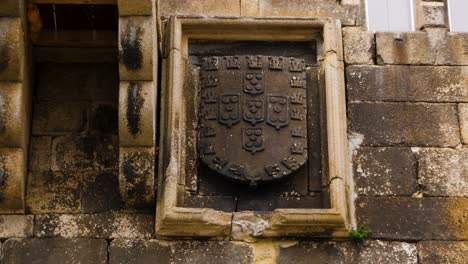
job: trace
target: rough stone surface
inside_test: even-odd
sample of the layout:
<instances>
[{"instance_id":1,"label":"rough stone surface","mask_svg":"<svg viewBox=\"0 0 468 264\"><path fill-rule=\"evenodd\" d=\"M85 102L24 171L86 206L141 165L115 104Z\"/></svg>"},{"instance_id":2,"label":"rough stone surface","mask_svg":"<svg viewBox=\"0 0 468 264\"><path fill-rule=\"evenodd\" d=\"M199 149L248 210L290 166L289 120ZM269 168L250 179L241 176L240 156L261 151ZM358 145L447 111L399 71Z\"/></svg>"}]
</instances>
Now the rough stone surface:
<instances>
[{"instance_id":1,"label":"rough stone surface","mask_svg":"<svg viewBox=\"0 0 468 264\"><path fill-rule=\"evenodd\" d=\"M154 174L154 153L153 148L120 148L120 167L119 174L120 192L125 209L132 211L144 211L153 210L154 204L155 181Z\"/></svg>"},{"instance_id":2,"label":"rough stone surface","mask_svg":"<svg viewBox=\"0 0 468 264\"><path fill-rule=\"evenodd\" d=\"M59 137L55 137L52 142L52 148L51 167L53 171L70 171L96 169L112 169L117 167L117 153L118 145L116 136L61 136Z\"/></svg>"},{"instance_id":3,"label":"rough stone surface","mask_svg":"<svg viewBox=\"0 0 468 264\"><path fill-rule=\"evenodd\" d=\"M152 59L153 53L153 37L152 32L153 22L151 16L132 16L128 17L121 17L119 20L119 64L120 80L153 80L153 63Z\"/></svg>"},{"instance_id":4,"label":"rough stone surface","mask_svg":"<svg viewBox=\"0 0 468 264\"><path fill-rule=\"evenodd\" d=\"M18 82L0 82L0 147L24 147L26 116L25 106L26 102L22 83Z\"/></svg>"},{"instance_id":5,"label":"rough stone surface","mask_svg":"<svg viewBox=\"0 0 468 264\"><path fill-rule=\"evenodd\" d=\"M29 166L29 171L41 171L50 170L51 146L51 137L47 136L34 137L34 136L30 138Z\"/></svg>"},{"instance_id":6,"label":"rough stone surface","mask_svg":"<svg viewBox=\"0 0 468 264\"><path fill-rule=\"evenodd\" d=\"M259 10L261 16L277 16L300 17L328 17L337 19L341 19L344 25L354 25L354 20L356 16L354 6L348 5L342 5L338 2L334 1L308 0L291 0L287 1L279 0L259 0Z\"/></svg>"},{"instance_id":7,"label":"rough stone surface","mask_svg":"<svg viewBox=\"0 0 468 264\"><path fill-rule=\"evenodd\" d=\"M151 15L152 13L152 1L150 0L137 0L139 1L131 0L118 0L119 17L120 16L142 15Z\"/></svg>"},{"instance_id":8,"label":"rough stone surface","mask_svg":"<svg viewBox=\"0 0 468 264\"><path fill-rule=\"evenodd\" d=\"M33 221L34 215L0 215L0 239L9 238L13 238L31 237L33 234Z\"/></svg>"},{"instance_id":9,"label":"rough stone surface","mask_svg":"<svg viewBox=\"0 0 468 264\"><path fill-rule=\"evenodd\" d=\"M355 182L358 194L370 196L384 196L388 195L395 196L409 196L416 192L418 188L416 173L416 159L410 148L370 148L364 147L357 150L357 154L353 158L353 163Z\"/></svg>"},{"instance_id":10,"label":"rough stone surface","mask_svg":"<svg viewBox=\"0 0 468 264\"><path fill-rule=\"evenodd\" d=\"M373 59L375 51L374 33L368 31L364 28L358 27L344 27L343 30L343 40L344 56L346 64L373 64Z\"/></svg>"},{"instance_id":11,"label":"rough stone surface","mask_svg":"<svg viewBox=\"0 0 468 264\"><path fill-rule=\"evenodd\" d=\"M423 241L419 243L418 242L419 258L421 264L443 264L447 263L454 264L465 264L467 259L468 253L468 242L436 241Z\"/></svg>"},{"instance_id":12,"label":"rough stone surface","mask_svg":"<svg viewBox=\"0 0 468 264\"><path fill-rule=\"evenodd\" d=\"M348 117L351 122L349 130L363 135L363 145L384 146L400 145L403 146L457 146L460 142L460 136L458 124L458 119L456 111L456 106L451 104L419 104L397 103L352 103L348 105Z\"/></svg>"},{"instance_id":13,"label":"rough stone surface","mask_svg":"<svg viewBox=\"0 0 468 264\"><path fill-rule=\"evenodd\" d=\"M36 215L34 234L35 237L52 237L75 238L104 238L108 239L119 238L135 239L152 238L154 235L154 215L150 214L120 214L107 213L103 214L60 214Z\"/></svg>"},{"instance_id":14,"label":"rough stone surface","mask_svg":"<svg viewBox=\"0 0 468 264\"><path fill-rule=\"evenodd\" d=\"M459 104L458 108L459 114L460 125L461 133L462 140L464 144L468 145L468 104Z\"/></svg>"},{"instance_id":15,"label":"rough stone surface","mask_svg":"<svg viewBox=\"0 0 468 264\"><path fill-rule=\"evenodd\" d=\"M107 244L105 240L101 239L45 239L28 238L24 239L8 239L3 245L4 256L3 259L4 263L14 264L27 263L60 263L69 264L73 263L92 264L105 264L107 260Z\"/></svg>"},{"instance_id":16,"label":"rough stone surface","mask_svg":"<svg viewBox=\"0 0 468 264\"><path fill-rule=\"evenodd\" d=\"M0 81L18 81L22 80L22 70L24 53L23 32L20 18L12 18L0 17Z\"/></svg>"},{"instance_id":17,"label":"rough stone surface","mask_svg":"<svg viewBox=\"0 0 468 264\"><path fill-rule=\"evenodd\" d=\"M468 197L468 149L464 148L458 149L428 148L417 149L419 158L419 174L420 182L423 187L423 193L428 196L435 196Z\"/></svg>"},{"instance_id":18,"label":"rough stone surface","mask_svg":"<svg viewBox=\"0 0 468 264\"><path fill-rule=\"evenodd\" d=\"M452 102L466 102L468 99L468 67L424 66L351 66L347 68L347 83L348 99L352 101L414 101L437 102L445 101Z\"/></svg>"},{"instance_id":19,"label":"rough stone surface","mask_svg":"<svg viewBox=\"0 0 468 264\"><path fill-rule=\"evenodd\" d=\"M117 239L112 242L110 248L110 257L109 264L126 263L139 263L143 264L148 263L209 263L242 264L252 263L253 257L251 247L245 243L220 241L199 241L173 242L153 240L141 240L137 241L131 240L123 240Z\"/></svg>"},{"instance_id":20,"label":"rough stone surface","mask_svg":"<svg viewBox=\"0 0 468 264\"><path fill-rule=\"evenodd\" d=\"M163 16L178 15L193 15L202 14L208 16L239 16L241 7L240 6L240 1L222 0L203 0L195 2L190 0L180 0L176 2L169 0L163 0L159 2L159 7Z\"/></svg>"},{"instance_id":21,"label":"rough stone surface","mask_svg":"<svg viewBox=\"0 0 468 264\"><path fill-rule=\"evenodd\" d=\"M154 88L152 82L121 82L120 87L119 114L119 143L121 147L127 146L140 147L149 147L154 145L154 126L153 122L154 118L154 94L153 92Z\"/></svg>"},{"instance_id":22,"label":"rough stone surface","mask_svg":"<svg viewBox=\"0 0 468 264\"><path fill-rule=\"evenodd\" d=\"M435 26L445 26L445 15L446 11L445 4L440 2L423 2L419 4L421 4L420 11L421 12L418 17L418 21L417 23L420 28Z\"/></svg>"},{"instance_id":23,"label":"rough stone surface","mask_svg":"<svg viewBox=\"0 0 468 264\"><path fill-rule=\"evenodd\" d=\"M121 202L118 181L119 178L118 171L108 170L104 171L100 171L84 172L82 177L83 179L82 204L82 213L93 213L111 211L115 211L121 208Z\"/></svg>"},{"instance_id":24,"label":"rough stone surface","mask_svg":"<svg viewBox=\"0 0 468 264\"><path fill-rule=\"evenodd\" d=\"M424 32L401 33L385 32L380 32L376 33L377 59L377 64L409 64L464 65L468 65L468 47L467 34L447 32L445 28L429 28Z\"/></svg>"},{"instance_id":25,"label":"rough stone surface","mask_svg":"<svg viewBox=\"0 0 468 264\"><path fill-rule=\"evenodd\" d=\"M63 172L41 171L43 172L30 172L28 178L27 197L26 201L27 211L34 214L47 213L81 213L81 203L80 199L81 195L81 188L82 184L81 179L81 175L78 173Z\"/></svg>"},{"instance_id":26,"label":"rough stone surface","mask_svg":"<svg viewBox=\"0 0 468 264\"><path fill-rule=\"evenodd\" d=\"M370 237L375 238L414 240L462 240L468 238L468 223L467 218L468 198L439 198L427 197L423 198L401 197L359 197L356 202L357 216L359 224L366 223L368 228L371 232Z\"/></svg>"},{"instance_id":27,"label":"rough stone surface","mask_svg":"<svg viewBox=\"0 0 468 264\"><path fill-rule=\"evenodd\" d=\"M23 150L18 148L0 148L0 213L17 213L21 214L24 213L24 191L26 172L25 159Z\"/></svg>"},{"instance_id":28,"label":"rough stone surface","mask_svg":"<svg viewBox=\"0 0 468 264\"><path fill-rule=\"evenodd\" d=\"M344 263L351 264L375 264L373 263L390 264L398 263L405 264L417 264L417 247L413 244L401 242L391 242L375 240L368 240L361 244L346 242L302 242L292 245L284 244L279 246L279 251L277 259L277 264L286 264L293 263L297 264L322 263L340 264Z\"/></svg>"},{"instance_id":29,"label":"rough stone surface","mask_svg":"<svg viewBox=\"0 0 468 264\"><path fill-rule=\"evenodd\" d=\"M32 131L33 135L56 135L68 133L80 133L86 131L89 117L88 110L90 107L88 103L76 102L61 102L47 101L43 102L37 103L34 108L33 124Z\"/></svg>"}]
</instances>

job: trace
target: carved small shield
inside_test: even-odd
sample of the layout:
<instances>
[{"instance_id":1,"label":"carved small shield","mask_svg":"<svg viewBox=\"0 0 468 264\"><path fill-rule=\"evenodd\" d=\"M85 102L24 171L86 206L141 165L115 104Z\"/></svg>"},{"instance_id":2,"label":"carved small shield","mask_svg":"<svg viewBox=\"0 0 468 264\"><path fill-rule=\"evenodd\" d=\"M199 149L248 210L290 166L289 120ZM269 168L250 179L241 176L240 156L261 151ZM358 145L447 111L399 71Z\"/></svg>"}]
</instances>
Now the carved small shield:
<instances>
[{"instance_id":1,"label":"carved small shield","mask_svg":"<svg viewBox=\"0 0 468 264\"><path fill-rule=\"evenodd\" d=\"M201 95L199 115L198 151L201 161L221 175L240 182L247 182L253 185L264 183L280 179L300 169L307 159L307 123L305 62L299 58L272 57L255 55L245 56L214 56L204 58L202 68L200 73Z\"/></svg>"}]
</instances>

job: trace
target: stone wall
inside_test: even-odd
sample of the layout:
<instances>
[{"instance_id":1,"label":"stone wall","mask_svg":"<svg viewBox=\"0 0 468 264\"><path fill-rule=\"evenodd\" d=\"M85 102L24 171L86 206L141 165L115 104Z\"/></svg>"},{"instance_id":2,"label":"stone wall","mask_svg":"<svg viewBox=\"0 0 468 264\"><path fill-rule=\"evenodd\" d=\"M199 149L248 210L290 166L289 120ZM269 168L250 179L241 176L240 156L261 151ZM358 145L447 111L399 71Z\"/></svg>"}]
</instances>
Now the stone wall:
<instances>
[{"instance_id":1,"label":"stone wall","mask_svg":"<svg viewBox=\"0 0 468 264\"><path fill-rule=\"evenodd\" d=\"M64 93L62 83L41 85L41 79L59 69L76 75L115 72L115 65L91 65L85 73L67 68L75 65L43 65L39 71L32 125L25 213L14 210L0 216L0 255L3 263L157 263L442 263L465 263L468 245L468 34L448 32L445 1L416 0L417 31L412 33L374 33L366 31L363 0L298 0L290 1L268 0L219 0L179 1L159 0L157 12L163 22L170 15L220 16L329 17L340 19L343 25L343 41L345 61L349 144L355 202L355 227L366 224L371 233L364 242L304 239L264 240L253 243L229 241L181 240L161 240L155 236L152 186L140 183L154 180L151 174L153 137L153 114L145 115L137 127L127 123L131 118L119 120L119 144L116 139L117 127L109 130L99 124L114 124L117 99L117 80L111 79L100 83L67 84L68 91ZM145 64L135 70L121 61L119 117L132 115L131 109L140 92L158 94L154 88L157 81L151 70L156 68L157 57L147 54L152 50L144 45ZM131 1L119 0L121 20L121 33L124 37L128 22L139 28L157 13L148 11L151 5L148 0L132 6ZM25 150L3 145L2 140L10 135L7 129L0 131L0 151L8 152L4 159L9 166L7 171L25 171L27 166L17 162ZM17 12L16 0L0 3L0 16ZM20 19L0 17L0 36L7 34L17 37L22 32L10 33L12 29L1 25ZM17 84L17 80L6 83L2 78L1 57L0 62L0 93ZM13 118L18 132L30 131L26 125ZM143 38L148 42L156 38L154 31ZM7 116L2 111L0 115L0 129ZM6 95L0 94L1 102L11 102ZM145 105L142 111L150 111L155 104ZM77 80L92 81L93 78L70 77ZM0 195L9 194L0 184ZM116 162L120 147L120 167ZM60 82L59 74L54 74L54 80ZM0 52L4 45L0 37Z\"/></svg>"}]
</instances>

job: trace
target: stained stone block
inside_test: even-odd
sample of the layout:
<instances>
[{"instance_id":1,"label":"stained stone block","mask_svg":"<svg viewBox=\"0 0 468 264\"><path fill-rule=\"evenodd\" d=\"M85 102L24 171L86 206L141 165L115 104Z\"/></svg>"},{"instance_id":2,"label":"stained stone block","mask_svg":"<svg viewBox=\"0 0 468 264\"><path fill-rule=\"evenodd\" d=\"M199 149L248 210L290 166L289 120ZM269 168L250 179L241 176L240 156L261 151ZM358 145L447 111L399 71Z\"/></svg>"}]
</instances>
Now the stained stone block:
<instances>
[{"instance_id":1,"label":"stained stone block","mask_svg":"<svg viewBox=\"0 0 468 264\"><path fill-rule=\"evenodd\" d=\"M130 82L121 82L120 88L119 111L119 140L120 146L141 147L149 147L154 145L154 117L155 113L154 106L154 87L153 82L140 82L132 81Z\"/></svg>"},{"instance_id":2,"label":"stained stone block","mask_svg":"<svg viewBox=\"0 0 468 264\"><path fill-rule=\"evenodd\" d=\"M162 0L159 4L159 8L161 11L163 16L178 15L198 15L202 14L206 16L239 16L241 7L240 6L241 1L223 0L203 0L195 2L190 0L180 0L175 2L171 0Z\"/></svg>"},{"instance_id":3,"label":"stained stone block","mask_svg":"<svg viewBox=\"0 0 468 264\"><path fill-rule=\"evenodd\" d=\"M153 55L153 20L151 16L131 16L129 17L121 17L119 20L119 64L120 80L153 80L153 63L152 59Z\"/></svg>"},{"instance_id":4,"label":"stained stone block","mask_svg":"<svg viewBox=\"0 0 468 264\"><path fill-rule=\"evenodd\" d=\"M57 135L69 133L83 133L88 127L88 123L89 117L88 110L91 106L87 103L79 102L65 102L43 101L36 104L34 108L33 122L32 131L33 135Z\"/></svg>"},{"instance_id":5,"label":"stained stone block","mask_svg":"<svg viewBox=\"0 0 468 264\"><path fill-rule=\"evenodd\" d=\"M154 214L120 214L106 213L104 214L58 214L36 215L35 222L34 236L42 238L51 237L76 238L100 238L113 239L117 238L134 239L148 239L153 237L154 231Z\"/></svg>"},{"instance_id":6,"label":"stained stone block","mask_svg":"<svg viewBox=\"0 0 468 264\"><path fill-rule=\"evenodd\" d=\"M458 108L459 114L460 124L461 134L462 140L464 144L468 145L468 104L459 104Z\"/></svg>"},{"instance_id":7,"label":"stained stone block","mask_svg":"<svg viewBox=\"0 0 468 264\"><path fill-rule=\"evenodd\" d=\"M353 158L353 169L357 191L359 195L374 196L409 196L416 192L418 187L416 173L416 159L410 148L374 148L362 147L357 150L357 154Z\"/></svg>"},{"instance_id":8,"label":"stained stone block","mask_svg":"<svg viewBox=\"0 0 468 264\"><path fill-rule=\"evenodd\" d=\"M423 193L428 196L439 196L462 197L468 197L468 149L463 148L459 149L439 148L423 148L418 150L419 162L419 175L420 181L423 187Z\"/></svg>"},{"instance_id":9,"label":"stained stone block","mask_svg":"<svg viewBox=\"0 0 468 264\"><path fill-rule=\"evenodd\" d=\"M2 0L0 3L0 17L4 17L2 16L9 17L16 17L20 16L20 8L19 10L20 5L20 1L16 0Z\"/></svg>"},{"instance_id":10,"label":"stained stone block","mask_svg":"<svg viewBox=\"0 0 468 264\"><path fill-rule=\"evenodd\" d=\"M20 18L12 18L0 17L0 81L18 81L22 80L22 72L24 53L24 47L23 32ZM0 8L0 12L5 11Z\"/></svg>"},{"instance_id":11,"label":"stained stone block","mask_svg":"<svg viewBox=\"0 0 468 264\"><path fill-rule=\"evenodd\" d=\"M154 148L120 148L119 186L124 208L130 211L150 211L154 209L155 176L154 171Z\"/></svg>"},{"instance_id":12,"label":"stained stone block","mask_svg":"<svg viewBox=\"0 0 468 264\"><path fill-rule=\"evenodd\" d=\"M419 257L419 263L424 264L443 264L447 263L454 264L465 264L467 259L468 253L468 241L462 241L458 242L454 241L422 241L418 243Z\"/></svg>"},{"instance_id":13,"label":"stained stone block","mask_svg":"<svg viewBox=\"0 0 468 264\"><path fill-rule=\"evenodd\" d=\"M19 148L0 148L0 214L12 214L17 213L21 214L24 213L24 193L26 173L25 159L23 150Z\"/></svg>"},{"instance_id":14,"label":"stained stone block","mask_svg":"<svg viewBox=\"0 0 468 264\"><path fill-rule=\"evenodd\" d=\"M52 146L51 167L53 171L72 171L98 169L116 169L118 162L117 151L118 145L116 136L62 136L52 139Z\"/></svg>"},{"instance_id":15,"label":"stained stone block","mask_svg":"<svg viewBox=\"0 0 468 264\"><path fill-rule=\"evenodd\" d=\"M120 209L121 203L118 181L119 177L117 171L105 170L107 171L95 171L83 173L83 190L81 200L82 209L83 213L93 213L107 211L114 211Z\"/></svg>"},{"instance_id":16,"label":"stained stone block","mask_svg":"<svg viewBox=\"0 0 468 264\"><path fill-rule=\"evenodd\" d=\"M349 66L347 69L347 82L348 100L353 101L413 101L436 102L462 102L468 100L468 67L444 66L435 67L431 66Z\"/></svg>"},{"instance_id":17,"label":"stained stone block","mask_svg":"<svg viewBox=\"0 0 468 264\"><path fill-rule=\"evenodd\" d=\"M222 241L191 241L171 242L155 240L141 240L135 241L116 239L111 244L109 253L110 257L109 264L126 263L191 263L214 263L237 264L244 264L253 263L254 257L252 247L245 243Z\"/></svg>"},{"instance_id":18,"label":"stained stone block","mask_svg":"<svg viewBox=\"0 0 468 264\"><path fill-rule=\"evenodd\" d=\"M41 171L50 170L51 146L51 137L47 136L37 137L32 136L30 139L29 165L29 171Z\"/></svg>"},{"instance_id":19,"label":"stained stone block","mask_svg":"<svg viewBox=\"0 0 468 264\"><path fill-rule=\"evenodd\" d=\"M82 187L81 176L79 173L70 173L58 172L44 171L42 172L30 172L28 178L27 197L26 201L27 211L34 214L51 213L81 213L81 203L80 199L81 195L81 185Z\"/></svg>"},{"instance_id":20,"label":"stained stone block","mask_svg":"<svg viewBox=\"0 0 468 264\"><path fill-rule=\"evenodd\" d=\"M18 238L21 237L32 237L33 233L33 223L34 215L0 215L0 238L4 239L14 237Z\"/></svg>"},{"instance_id":21,"label":"stained stone block","mask_svg":"<svg viewBox=\"0 0 468 264\"><path fill-rule=\"evenodd\" d=\"M21 82L0 82L0 147L25 147L25 131L26 117L24 88Z\"/></svg>"},{"instance_id":22,"label":"stained stone block","mask_svg":"<svg viewBox=\"0 0 468 264\"><path fill-rule=\"evenodd\" d=\"M150 0L118 0L118 1L119 16L123 16L142 15L152 15L152 1Z\"/></svg>"},{"instance_id":23,"label":"stained stone block","mask_svg":"<svg viewBox=\"0 0 468 264\"><path fill-rule=\"evenodd\" d=\"M15 239L9 239L4 243L3 248L4 254L3 259L4 263L16 264L27 263L71 263L94 264L103 264L107 263L107 242L103 239L38 239L34 238L24 239Z\"/></svg>"},{"instance_id":24,"label":"stained stone block","mask_svg":"<svg viewBox=\"0 0 468 264\"><path fill-rule=\"evenodd\" d=\"M369 230L371 230L370 237L375 238L395 239L404 240L466 240L468 237L468 223L466 220L466 208L468 208L468 198L426 197L422 198L404 197L359 197L356 202L358 224L366 223Z\"/></svg>"},{"instance_id":25,"label":"stained stone block","mask_svg":"<svg viewBox=\"0 0 468 264\"><path fill-rule=\"evenodd\" d=\"M363 145L380 146L455 146L460 143L458 121L456 110L456 106L452 104L420 104L398 103L350 103L348 106L350 125L349 129L364 136Z\"/></svg>"},{"instance_id":26,"label":"stained stone block","mask_svg":"<svg viewBox=\"0 0 468 264\"><path fill-rule=\"evenodd\" d=\"M366 30L365 28L357 27L344 27L343 30L343 43L345 62L348 64L373 64L373 59L375 51L374 33Z\"/></svg>"}]
</instances>

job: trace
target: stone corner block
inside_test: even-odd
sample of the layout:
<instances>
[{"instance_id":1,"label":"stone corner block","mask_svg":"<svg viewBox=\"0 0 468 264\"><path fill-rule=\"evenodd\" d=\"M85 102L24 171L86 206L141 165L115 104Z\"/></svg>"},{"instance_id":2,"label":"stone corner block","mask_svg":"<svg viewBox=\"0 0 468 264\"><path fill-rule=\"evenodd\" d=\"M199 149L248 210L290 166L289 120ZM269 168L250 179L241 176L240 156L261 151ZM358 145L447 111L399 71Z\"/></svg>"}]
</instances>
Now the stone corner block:
<instances>
[{"instance_id":1,"label":"stone corner block","mask_svg":"<svg viewBox=\"0 0 468 264\"><path fill-rule=\"evenodd\" d=\"M155 112L154 105L154 89L153 82L141 82L131 81L129 82L121 82L120 87L119 110L119 142L120 146L130 146L149 147L154 145L154 116Z\"/></svg>"},{"instance_id":2,"label":"stone corner block","mask_svg":"<svg viewBox=\"0 0 468 264\"><path fill-rule=\"evenodd\" d=\"M0 80L11 81L17 81L22 79L22 71L24 52L24 45L23 32L20 18L2 17L4 18L0 18Z\"/></svg>"},{"instance_id":3,"label":"stone corner block","mask_svg":"<svg viewBox=\"0 0 468 264\"><path fill-rule=\"evenodd\" d=\"M12 238L33 237L33 223L34 215L0 215L0 238L4 239L7 238Z\"/></svg>"},{"instance_id":4,"label":"stone corner block","mask_svg":"<svg viewBox=\"0 0 468 264\"><path fill-rule=\"evenodd\" d=\"M153 24L151 16L131 16L129 17L121 17L119 20L119 64L120 80L153 80L153 32L152 30Z\"/></svg>"},{"instance_id":5,"label":"stone corner block","mask_svg":"<svg viewBox=\"0 0 468 264\"><path fill-rule=\"evenodd\" d=\"M346 63L351 64L373 64L373 59L375 50L374 33L366 30L360 27L343 27L343 38L344 58Z\"/></svg>"},{"instance_id":6,"label":"stone corner block","mask_svg":"<svg viewBox=\"0 0 468 264\"><path fill-rule=\"evenodd\" d=\"M25 147L25 128L26 120L25 99L23 85L21 82L0 82L0 147Z\"/></svg>"},{"instance_id":7,"label":"stone corner block","mask_svg":"<svg viewBox=\"0 0 468 264\"><path fill-rule=\"evenodd\" d=\"M0 214L20 214L24 213L24 200L25 184L26 170L24 153L22 149L18 148L1 148L0 151Z\"/></svg>"},{"instance_id":8,"label":"stone corner block","mask_svg":"<svg viewBox=\"0 0 468 264\"><path fill-rule=\"evenodd\" d=\"M154 165L155 161L154 148L128 148L122 147L120 150L119 173L119 187L122 200L125 209L129 211L150 211L154 209L155 205L154 199L155 178Z\"/></svg>"},{"instance_id":9,"label":"stone corner block","mask_svg":"<svg viewBox=\"0 0 468 264\"><path fill-rule=\"evenodd\" d=\"M119 16L123 16L142 15L152 15L152 1L150 0L118 0L118 6Z\"/></svg>"},{"instance_id":10,"label":"stone corner block","mask_svg":"<svg viewBox=\"0 0 468 264\"><path fill-rule=\"evenodd\" d=\"M463 141L463 144L468 145L468 104L459 104L458 108L459 112L460 125L462 141Z\"/></svg>"}]
</instances>

